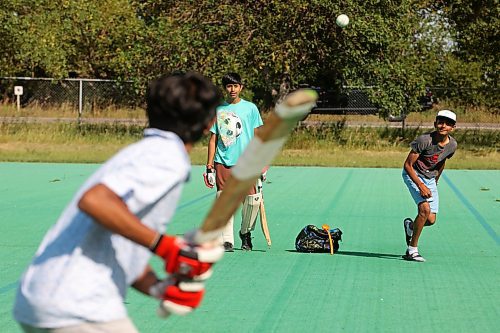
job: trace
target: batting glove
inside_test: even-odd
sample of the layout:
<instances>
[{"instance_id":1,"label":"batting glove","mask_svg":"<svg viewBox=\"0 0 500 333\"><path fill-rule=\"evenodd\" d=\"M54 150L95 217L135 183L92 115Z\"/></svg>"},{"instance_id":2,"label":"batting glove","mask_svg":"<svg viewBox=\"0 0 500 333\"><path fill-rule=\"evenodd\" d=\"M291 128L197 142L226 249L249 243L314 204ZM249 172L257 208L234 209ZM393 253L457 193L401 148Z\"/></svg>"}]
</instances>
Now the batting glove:
<instances>
[{"instance_id":1,"label":"batting glove","mask_svg":"<svg viewBox=\"0 0 500 333\"><path fill-rule=\"evenodd\" d=\"M216 175L215 170L212 165L207 165L206 170L206 171L203 175L205 183L205 184L208 188L212 188L215 186L216 182Z\"/></svg>"},{"instance_id":2,"label":"batting glove","mask_svg":"<svg viewBox=\"0 0 500 333\"><path fill-rule=\"evenodd\" d=\"M204 283L195 282L193 285L190 280L178 280L173 277L160 281L151 287L149 293L154 297L161 301L157 310L158 317L167 318L170 314L181 315L187 315L200 305L204 294Z\"/></svg>"},{"instance_id":3,"label":"batting glove","mask_svg":"<svg viewBox=\"0 0 500 333\"><path fill-rule=\"evenodd\" d=\"M150 250L164 259L166 272L170 275L177 277L181 276L183 278L192 279L195 281L202 281L208 278L212 272L211 268L214 263L221 259L224 253L224 248L220 245L194 245L200 243L188 242L184 238L165 235L161 235Z\"/></svg>"}]
</instances>

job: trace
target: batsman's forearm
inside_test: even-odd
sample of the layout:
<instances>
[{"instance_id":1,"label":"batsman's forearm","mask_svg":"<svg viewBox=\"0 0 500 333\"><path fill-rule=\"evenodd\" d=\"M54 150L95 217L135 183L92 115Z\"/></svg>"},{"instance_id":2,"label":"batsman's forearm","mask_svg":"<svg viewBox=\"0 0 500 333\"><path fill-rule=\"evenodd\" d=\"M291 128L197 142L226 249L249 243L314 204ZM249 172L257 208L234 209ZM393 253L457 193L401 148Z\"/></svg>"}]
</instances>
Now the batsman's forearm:
<instances>
[{"instance_id":1,"label":"batsman's forearm","mask_svg":"<svg viewBox=\"0 0 500 333\"><path fill-rule=\"evenodd\" d=\"M157 239L157 232L144 225L128 208L121 198L103 184L99 184L86 191L79 201L78 206L81 210L94 219L95 222L101 225L105 228L130 240L146 247L150 247L153 242Z\"/></svg>"}]
</instances>

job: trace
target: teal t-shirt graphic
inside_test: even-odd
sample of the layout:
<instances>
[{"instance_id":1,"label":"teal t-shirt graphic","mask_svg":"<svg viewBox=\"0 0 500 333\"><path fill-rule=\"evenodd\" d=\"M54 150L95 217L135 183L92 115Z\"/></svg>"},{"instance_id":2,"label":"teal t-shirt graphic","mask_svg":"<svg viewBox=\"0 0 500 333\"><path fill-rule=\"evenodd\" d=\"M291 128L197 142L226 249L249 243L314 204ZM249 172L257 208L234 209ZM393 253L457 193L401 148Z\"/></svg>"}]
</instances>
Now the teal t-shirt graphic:
<instances>
[{"instance_id":1,"label":"teal t-shirt graphic","mask_svg":"<svg viewBox=\"0 0 500 333\"><path fill-rule=\"evenodd\" d=\"M217 108L217 120L212 127L210 131L218 136L217 145L214 161L227 166L234 166L242 153L254 135L254 129L263 125L263 123L256 105L248 101L241 99L239 103L233 104L224 103Z\"/></svg>"}]
</instances>

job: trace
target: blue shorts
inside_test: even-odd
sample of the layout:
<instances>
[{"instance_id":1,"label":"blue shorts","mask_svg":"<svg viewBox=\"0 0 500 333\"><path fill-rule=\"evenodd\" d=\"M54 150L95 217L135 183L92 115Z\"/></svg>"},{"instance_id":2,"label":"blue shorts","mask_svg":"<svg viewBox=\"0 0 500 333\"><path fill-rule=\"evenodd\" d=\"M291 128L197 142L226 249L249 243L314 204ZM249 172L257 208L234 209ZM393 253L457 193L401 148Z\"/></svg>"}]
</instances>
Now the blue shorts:
<instances>
[{"instance_id":1,"label":"blue shorts","mask_svg":"<svg viewBox=\"0 0 500 333\"><path fill-rule=\"evenodd\" d=\"M438 213L439 207L439 197L436 183L435 178L428 179L424 177L418 176L421 181L428 187L431 192L432 196L426 199L421 196L418 187L411 179L404 169L402 175L404 182L407 186L412 197L414 201L417 205L422 202L425 201L429 202L431 213Z\"/></svg>"}]
</instances>

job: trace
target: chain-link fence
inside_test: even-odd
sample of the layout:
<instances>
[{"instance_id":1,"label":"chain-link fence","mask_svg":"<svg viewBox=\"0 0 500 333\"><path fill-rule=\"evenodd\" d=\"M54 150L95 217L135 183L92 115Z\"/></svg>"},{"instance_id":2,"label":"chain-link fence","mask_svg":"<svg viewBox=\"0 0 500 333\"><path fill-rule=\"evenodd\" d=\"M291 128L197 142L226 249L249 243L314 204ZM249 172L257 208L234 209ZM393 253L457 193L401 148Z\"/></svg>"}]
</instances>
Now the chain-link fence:
<instances>
[{"instance_id":1,"label":"chain-link fence","mask_svg":"<svg viewBox=\"0 0 500 333\"><path fill-rule=\"evenodd\" d=\"M95 109L100 109L112 106L136 106L141 97L135 92L132 82L122 82L111 80L87 79L68 79L58 80L46 78L1 77L0 78L0 101L4 103L17 100L14 91L14 87L19 86L23 87L23 93L20 97L20 102L21 106L31 106L35 105L43 107L52 106L70 105L78 109L79 113Z\"/></svg>"},{"instance_id":2,"label":"chain-link fence","mask_svg":"<svg viewBox=\"0 0 500 333\"><path fill-rule=\"evenodd\" d=\"M366 90L373 89L373 87L350 87L346 86L341 89L343 90L325 89L319 87L311 86L310 88L315 89L318 93L319 97L317 102L317 106L312 110L312 113L317 114L340 114L344 115L357 114L367 115L372 114L378 114L379 108L370 101Z\"/></svg>"},{"instance_id":3,"label":"chain-link fence","mask_svg":"<svg viewBox=\"0 0 500 333\"><path fill-rule=\"evenodd\" d=\"M23 86L23 93L20 97L20 106L55 106L68 105L77 109L80 115L85 112L102 109L110 106L119 107L133 107L143 104L143 97L136 91L132 82L123 82L112 80L88 79L67 79L59 80L47 78L0 77L0 102L7 103L17 101L14 92L14 86ZM378 114L379 108L368 99L368 91L375 87L357 87L345 86L336 90L312 86L306 86L316 90L319 95L317 105L311 113L320 114L361 115ZM483 93L477 89L434 87L426 88L426 94L419 100L422 110L430 108L441 98L457 98L474 102L473 98L494 95L499 91L493 88Z\"/></svg>"},{"instance_id":4,"label":"chain-link fence","mask_svg":"<svg viewBox=\"0 0 500 333\"><path fill-rule=\"evenodd\" d=\"M376 88L371 86L361 87L344 86L337 90L311 86L306 86L314 89L318 92L319 96L317 107L313 109L312 113L321 114L334 114L349 115L356 114L360 115L377 114L379 109L368 97L368 90ZM441 99L455 100L470 105L482 105L490 108L494 112L498 113L498 89L490 87L476 88L458 87L426 87L425 93L418 100L421 111L432 108Z\"/></svg>"},{"instance_id":5,"label":"chain-link fence","mask_svg":"<svg viewBox=\"0 0 500 333\"><path fill-rule=\"evenodd\" d=\"M44 78L0 77L0 101L5 102L15 101L14 86L23 86L23 94L20 98L20 106L54 106L69 105L78 109L80 115L84 112L95 109L101 109L110 106L136 106L140 104L141 98L134 90L132 83L128 82L120 82L112 80L86 79L67 79L59 80ZM319 99L312 113L321 114L378 114L378 108L370 102L366 91L372 87L343 87L342 91L328 90L317 87L310 87L318 91Z\"/></svg>"}]
</instances>

